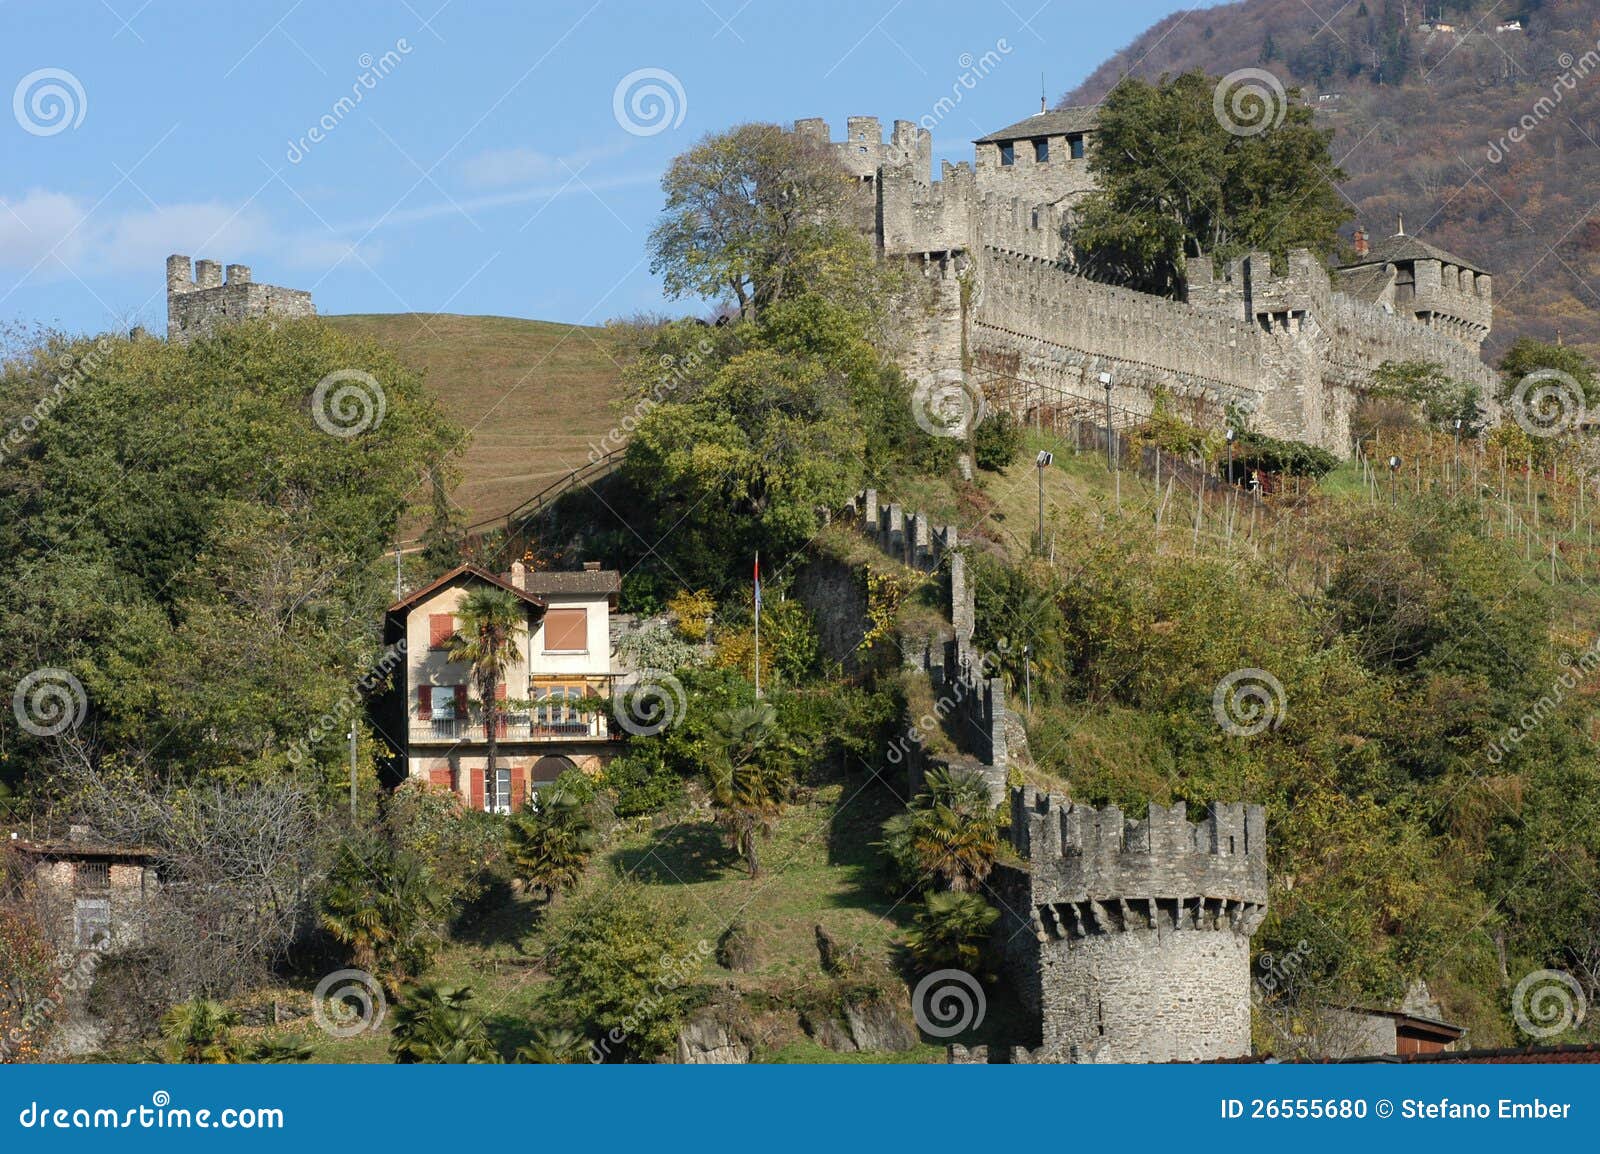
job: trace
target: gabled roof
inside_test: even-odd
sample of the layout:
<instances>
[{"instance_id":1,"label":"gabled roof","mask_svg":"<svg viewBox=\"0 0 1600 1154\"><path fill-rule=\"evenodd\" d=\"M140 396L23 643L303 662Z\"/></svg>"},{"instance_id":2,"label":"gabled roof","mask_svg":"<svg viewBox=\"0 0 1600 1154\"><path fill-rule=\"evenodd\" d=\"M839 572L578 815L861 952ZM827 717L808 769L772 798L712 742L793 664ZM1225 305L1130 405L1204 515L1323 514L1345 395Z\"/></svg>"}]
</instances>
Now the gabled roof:
<instances>
[{"instance_id":1,"label":"gabled roof","mask_svg":"<svg viewBox=\"0 0 1600 1154\"><path fill-rule=\"evenodd\" d=\"M1098 106L1077 106L1039 113L978 139L975 143L1003 142L1026 138L1075 134L1098 129L1100 111Z\"/></svg>"},{"instance_id":2,"label":"gabled roof","mask_svg":"<svg viewBox=\"0 0 1600 1154\"><path fill-rule=\"evenodd\" d=\"M1468 269L1476 273L1482 273L1486 271L1472 263L1409 234L1399 233L1386 239L1372 243L1369 253L1339 267L1349 268L1424 260L1434 260Z\"/></svg>"},{"instance_id":3,"label":"gabled roof","mask_svg":"<svg viewBox=\"0 0 1600 1154\"><path fill-rule=\"evenodd\" d=\"M546 603L541 597L518 588L506 580L472 564L462 564L444 574L433 582L417 590L388 607L387 613L407 612L419 602L431 596L438 591L464 577L469 577L508 591L527 603L542 610L546 608Z\"/></svg>"}]
</instances>

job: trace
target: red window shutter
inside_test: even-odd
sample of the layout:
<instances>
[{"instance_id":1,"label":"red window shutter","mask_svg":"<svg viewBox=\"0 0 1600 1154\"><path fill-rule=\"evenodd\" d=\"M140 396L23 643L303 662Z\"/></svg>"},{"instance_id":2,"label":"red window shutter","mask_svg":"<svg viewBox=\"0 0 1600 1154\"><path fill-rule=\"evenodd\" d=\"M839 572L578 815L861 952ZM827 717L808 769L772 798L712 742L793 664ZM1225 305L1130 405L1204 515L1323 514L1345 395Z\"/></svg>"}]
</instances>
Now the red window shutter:
<instances>
[{"instance_id":1,"label":"red window shutter","mask_svg":"<svg viewBox=\"0 0 1600 1154\"><path fill-rule=\"evenodd\" d=\"M506 738L508 719L503 712L498 712L496 718L496 738ZM508 696L506 684L502 681L496 684L495 698L496 704L505 702Z\"/></svg>"},{"instance_id":2,"label":"red window shutter","mask_svg":"<svg viewBox=\"0 0 1600 1154\"><path fill-rule=\"evenodd\" d=\"M472 808L481 811L484 807L484 777L485 771L481 769L473 769L466 771L469 775L470 785L470 803Z\"/></svg>"},{"instance_id":3,"label":"red window shutter","mask_svg":"<svg viewBox=\"0 0 1600 1154\"><path fill-rule=\"evenodd\" d=\"M431 720L432 714L432 685L419 685L417 689L417 703L419 720Z\"/></svg>"},{"instance_id":4,"label":"red window shutter","mask_svg":"<svg viewBox=\"0 0 1600 1154\"><path fill-rule=\"evenodd\" d=\"M464 723L467 717L468 687L464 684L453 686L455 711L458 723Z\"/></svg>"},{"instance_id":5,"label":"red window shutter","mask_svg":"<svg viewBox=\"0 0 1600 1154\"><path fill-rule=\"evenodd\" d=\"M429 780L431 784L448 789L452 788L452 772L448 763L436 765L428 771Z\"/></svg>"},{"instance_id":6,"label":"red window shutter","mask_svg":"<svg viewBox=\"0 0 1600 1154\"><path fill-rule=\"evenodd\" d=\"M524 803L526 788L526 768L514 765L511 770L511 808L513 813L520 812Z\"/></svg>"},{"instance_id":7,"label":"red window shutter","mask_svg":"<svg viewBox=\"0 0 1600 1154\"><path fill-rule=\"evenodd\" d=\"M454 617L449 614L430 614L428 618L429 624L429 645L431 649L441 649L448 648L449 641L455 630Z\"/></svg>"},{"instance_id":8,"label":"red window shutter","mask_svg":"<svg viewBox=\"0 0 1600 1154\"><path fill-rule=\"evenodd\" d=\"M501 681L496 686L495 697L497 701L504 701L508 698L507 686L505 682Z\"/></svg>"}]
</instances>

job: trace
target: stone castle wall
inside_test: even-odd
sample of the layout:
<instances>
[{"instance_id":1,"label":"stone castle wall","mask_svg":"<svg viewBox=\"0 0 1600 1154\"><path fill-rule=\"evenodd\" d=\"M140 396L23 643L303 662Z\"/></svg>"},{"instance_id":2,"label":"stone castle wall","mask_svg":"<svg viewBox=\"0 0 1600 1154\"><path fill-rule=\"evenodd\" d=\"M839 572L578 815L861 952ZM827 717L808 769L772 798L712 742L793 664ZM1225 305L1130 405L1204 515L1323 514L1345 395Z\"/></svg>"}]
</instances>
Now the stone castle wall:
<instances>
[{"instance_id":1,"label":"stone castle wall","mask_svg":"<svg viewBox=\"0 0 1600 1154\"><path fill-rule=\"evenodd\" d=\"M240 264L228 264L224 282L222 268L217 262L203 259L191 265L189 257L175 254L167 258L168 337L181 343L210 332L218 325L268 317L291 319L313 317L317 313L310 292L253 282L250 268Z\"/></svg>"},{"instance_id":2,"label":"stone castle wall","mask_svg":"<svg viewBox=\"0 0 1600 1154\"><path fill-rule=\"evenodd\" d=\"M1463 320L1441 315L1428 325L1336 291L1322 263L1303 249L1290 254L1287 268L1275 273L1262 252L1215 271L1207 258L1189 262L1189 300L1174 301L1078 277L1063 261L1073 205L1095 186L1086 159L1071 159L1067 137L1050 138L1050 160L1037 164L1030 141L1018 142L1010 165L1000 165L998 144L979 142L972 165L943 163L939 180L931 179L931 134L908 121L897 121L887 143L876 118L850 118L845 141L830 141L825 121L796 121L796 131L828 144L862 185L852 212L884 255L911 258L923 274L903 303L901 361L912 380L926 382L971 373L980 386L1001 369L1056 403L1104 401L1098 373L1112 373L1115 405L1134 415L1150 412L1157 389L1190 402L1189 409L1220 421L1225 405L1237 405L1264 434L1314 443L1342 456L1349 452L1349 411L1384 361L1430 360L1479 388L1488 406L1497 379L1476 350L1492 319L1491 277L1435 262L1419 262L1412 311L1434 301Z\"/></svg>"}]
</instances>

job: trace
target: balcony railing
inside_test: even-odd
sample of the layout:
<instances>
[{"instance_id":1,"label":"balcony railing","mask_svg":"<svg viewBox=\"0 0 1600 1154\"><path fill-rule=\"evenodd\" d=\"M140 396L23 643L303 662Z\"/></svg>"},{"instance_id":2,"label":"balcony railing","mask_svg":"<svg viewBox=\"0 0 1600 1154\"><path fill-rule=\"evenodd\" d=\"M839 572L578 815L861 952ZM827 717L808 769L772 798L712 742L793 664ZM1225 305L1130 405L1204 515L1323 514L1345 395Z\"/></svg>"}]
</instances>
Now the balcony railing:
<instances>
[{"instance_id":1,"label":"balcony railing","mask_svg":"<svg viewBox=\"0 0 1600 1154\"><path fill-rule=\"evenodd\" d=\"M598 712L566 718L533 716L526 714L509 714L500 719L496 737L502 741L539 741L606 740L610 738L607 716ZM409 727L412 742L431 742L486 741L485 727L481 719L440 719L418 720L414 716Z\"/></svg>"}]
</instances>

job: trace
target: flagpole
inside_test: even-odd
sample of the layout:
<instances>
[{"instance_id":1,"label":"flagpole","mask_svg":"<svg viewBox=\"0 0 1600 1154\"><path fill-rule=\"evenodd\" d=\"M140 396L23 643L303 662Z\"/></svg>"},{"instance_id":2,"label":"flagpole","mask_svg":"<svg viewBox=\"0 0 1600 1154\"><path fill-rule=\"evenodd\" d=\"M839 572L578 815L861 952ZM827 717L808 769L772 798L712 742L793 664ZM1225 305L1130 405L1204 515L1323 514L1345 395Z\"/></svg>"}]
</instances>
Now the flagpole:
<instances>
[{"instance_id":1,"label":"flagpole","mask_svg":"<svg viewBox=\"0 0 1600 1154\"><path fill-rule=\"evenodd\" d=\"M759 567L759 550L755 554L754 577L754 612L755 694L758 699L762 697L761 682L760 657L760 635L761 597Z\"/></svg>"}]
</instances>

